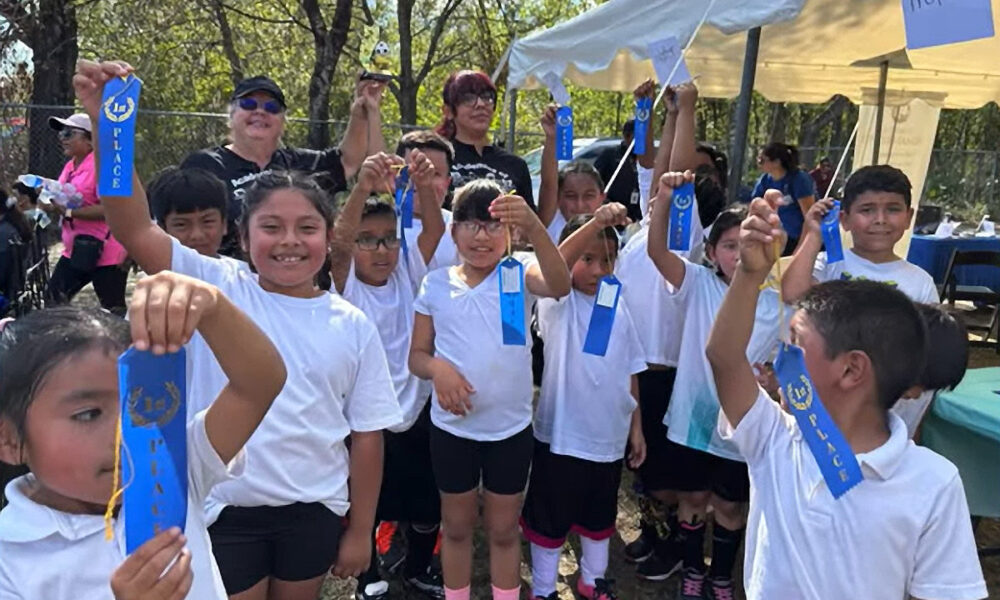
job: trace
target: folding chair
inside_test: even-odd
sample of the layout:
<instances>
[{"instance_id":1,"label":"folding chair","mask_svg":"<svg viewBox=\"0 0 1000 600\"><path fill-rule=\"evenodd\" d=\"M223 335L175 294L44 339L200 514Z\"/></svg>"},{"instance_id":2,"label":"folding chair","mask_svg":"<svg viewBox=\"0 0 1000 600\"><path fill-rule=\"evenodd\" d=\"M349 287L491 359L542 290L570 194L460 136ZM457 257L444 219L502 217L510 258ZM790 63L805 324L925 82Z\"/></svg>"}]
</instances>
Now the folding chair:
<instances>
[{"instance_id":1,"label":"folding chair","mask_svg":"<svg viewBox=\"0 0 1000 600\"><path fill-rule=\"evenodd\" d=\"M973 266L988 266L1000 269L1000 251L966 251L955 249L952 254L947 268L943 285L941 291L942 301L953 307L956 301L964 301L971 302L979 306L989 306L993 310L988 326L966 322L967 328L971 331L981 332L983 337L979 340L974 340L969 343L976 346L993 346L1000 355L1000 333L998 333L996 342L989 342L989 336L997 324L1000 313L1000 293L987 286L971 285L959 285L955 271L956 267Z\"/></svg>"}]
</instances>

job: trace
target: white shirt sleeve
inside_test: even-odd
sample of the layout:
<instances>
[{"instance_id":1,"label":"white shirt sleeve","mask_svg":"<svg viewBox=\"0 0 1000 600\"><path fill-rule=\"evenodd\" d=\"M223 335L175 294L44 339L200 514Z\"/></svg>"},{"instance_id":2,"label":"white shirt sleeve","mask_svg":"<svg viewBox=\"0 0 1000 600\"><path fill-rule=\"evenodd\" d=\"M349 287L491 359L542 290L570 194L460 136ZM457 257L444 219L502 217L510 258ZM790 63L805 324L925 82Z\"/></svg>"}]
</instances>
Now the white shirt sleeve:
<instances>
[{"instance_id":1,"label":"white shirt sleeve","mask_svg":"<svg viewBox=\"0 0 1000 600\"><path fill-rule=\"evenodd\" d=\"M818 282L824 282L834 278L830 268L832 265L827 265L827 256L826 252L820 252L817 256L813 270L813 279Z\"/></svg>"},{"instance_id":2,"label":"white shirt sleeve","mask_svg":"<svg viewBox=\"0 0 1000 600\"><path fill-rule=\"evenodd\" d=\"M195 497L204 500L214 486L228 479L241 476L246 464L245 453L241 449L228 465L223 462L208 437L205 423L206 409L196 414L187 426L187 442L189 458L188 463L188 480Z\"/></svg>"},{"instance_id":3,"label":"white shirt sleeve","mask_svg":"<svg viewBox=\"0 0 1000 600\"><path fill-rule=\"evenodd\" d=\"M435 301L435 287L439 282L438 275L441 275L437 270L428 274L421 283L416 297L414 301L414 312L432 317L434 311ZM451 268L449 267L442 267L445 269Z\"/></svg>"},{"instance_id":4,"label":"white shirt sleeve","mask_svg":"<svg viewBox=\"0 0 1000 600\"><path fill-rule=\"evenodd\" d=\"M922 284L920 294L916 301L921 303L930 304L936 304L940 303L940 298L937 287L932 278L929 276L922 279Z\"/></svg>"},{"instance_id":5,"label":"white shirt sleeve","mask_svg":"<svg viewBox=\"0 0 1000 600\"><path fill-rule=\"evenodd\" d=\"M203 256L195 250L182 245L176 238L171 238L172 245L171 262L170 270L185 275L198 279L219 287L222 281L234 274L234 270L227 262L217 258Z\"/></svg>"},{"instance_id":6,"label":"white shirt sleeve","mask_svg":"<svg viewBox=\"0 0 1000 600\"><path fill-rule=\"evenodd\" d=\"M753 405L734 429L722 409L719 411L718 424L718 432L721 438L735 444L749 466L753 467L763 461L767 454L770 446L779 435L788 435L788 430L783 424L786 418L794 421L794 417L785 414L780 407L763 389L758 386L758 396Z\"/></svg>"},{"instance_id":7,"label":"white shirt sleeve","mask_svg":"<svg viewBox=\"0 0 1000 600\"><path fill-rule=\"evenodd\" d=\"M648 215L649 201L651 194L651 190L653 181L654 169L649 169L637 164L637 170L640 206L642 216Z\"/></svg>"},{"instance_id":8,"label":"white shirt sleeve","mask_svg":"<svg viewBox=\"0 0 1000 600\"><path fill-rule=\"evenodd\" d=\"M385 353L373 324L365 318L356 322L362 330L359 336L362 341L359 357L359 362L354 383L344 405L345 417L352 431L364 432L380 430L402 423L402 415L392 382Z\"/></svg>"},{"instance_id":9,"label":"white shirt sleeve","mask_svg":"<svg viewBox=\"0 0 1000 600\"><path fill-rule=\"evenodd\" d=\"M413 293L416 294L424 278L427 274L429 270L428 266L424 260L422 255L418 248L414 247L408 251L403 264L403 268L407 269L407 274Z\"/></svg>"},{"instance_id":10,"label":"white shirt sleeve","mask_svg":"<svg viewBox=\"0 0 1000 600\"><path fill-rule=\"evenodd\" d=\"M914 569L908 586L910 596L928 600L973 600L987 597L987 591L984 581L971 524L969 511L961 480L956 469L953 477L934 499L930 518L919 539L915 559Z\"/></svg>"}]
</instances>

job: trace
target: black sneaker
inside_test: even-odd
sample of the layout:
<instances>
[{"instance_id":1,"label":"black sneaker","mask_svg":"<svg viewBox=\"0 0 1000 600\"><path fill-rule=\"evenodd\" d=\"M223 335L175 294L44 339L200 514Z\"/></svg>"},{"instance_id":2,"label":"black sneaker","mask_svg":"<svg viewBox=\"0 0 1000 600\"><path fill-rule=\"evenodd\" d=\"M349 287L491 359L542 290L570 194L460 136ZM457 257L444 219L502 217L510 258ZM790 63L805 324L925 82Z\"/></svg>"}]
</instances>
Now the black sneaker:
<instances>
[{"instance_id":1,"label":"black sneaker","mask_svg":"<svg viewBox=\"0 0 1000 600\"><path fill-rule=\"evenodd\" d=\"M635 564L643 562L653 555L657 541L657 537L655 529L644 522L640 522L640 536L635 540L625 546L624 553L624 557L627 562Z\"/></svg>"},{"instance_id":2,"label":"black sneaker","mask_svg":"<svg viewBox=\"0 0 1000 600\"><path fill-rule=\"evenodd\" d=\"M735 597L732 580L729 578L714 578L710 577L706 579L705 592L705 596L706 600L734 600Z\"/></svg>"},{"instance_id":3,"label":"black sneaker","mask_svg":"<svg viewBox=\"0 0 1000 600\"><path fill-rule=\"evenodd\" d=\"M405 542L399 539L394 538L387 552L379 556L380 567L388 574L394 574L398 571L400 567L405 561L406 557Z\"/></svg>"},{"instance_id":4,"label":"black sneaker","mask_svg":"<svg viewBox=\"0 0 1000 600\"><path fill-rule=\"evenodd\" d=\"M636 571L637 577L649 581L662 581L667 579L675 573L682 567L683 561L672 553L667 554L656 552L639 564Z\"/></svg>"},{"instance_id":5,"label":"black sneaker","mask_svg":"<svg viewBox=\"0 0 1000 600\"><path fill-rule=\"evenodd\" d=\"M705 574L693 568L684 569L684 574L678 594L678 600L704 600L704 590L706 579Z\"/></svg>"},{"instance_id":6,"label":"black sneaker","mask_svg":"<svg viewBox=\"0 0 1000 600\"><path fill-rule=\"evenodd\" d=\"M355 593L355 600L387 600L389 597L389 585L387 581L379 580L363 586L359 583Z\"/></svg>"},{"instance_id":7,"label":"black sneaker","mask_svg":"<svg viewBox=\"0 0 1000 600\"><path fill-rule=\"evenodd\" d=\"M534 600L559 600L559 597L558 592L554 592L549 595L545 597L540 596L536 596L535 595Z\"/></svg>"},{"instance_id":8,"label":"black sneaker","mask_svg":"<svg viewBox=\"0 0 1000 600\"><path fill-rule=\"evenodd\" d=\"M435 600L440 600L444 598L443 578L440 570L429 566L428 569L423 573L413 576L406 577L406 583L413 588L426 596Z\"/></svg>"}]
</instances>

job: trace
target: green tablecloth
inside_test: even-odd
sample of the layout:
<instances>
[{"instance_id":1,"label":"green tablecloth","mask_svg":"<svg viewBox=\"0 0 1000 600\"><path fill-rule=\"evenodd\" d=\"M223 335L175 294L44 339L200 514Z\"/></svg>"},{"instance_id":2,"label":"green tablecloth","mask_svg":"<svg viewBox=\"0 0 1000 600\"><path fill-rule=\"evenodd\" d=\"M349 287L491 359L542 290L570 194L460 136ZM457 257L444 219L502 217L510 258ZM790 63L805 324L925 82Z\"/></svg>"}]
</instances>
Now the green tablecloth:
<instances>
[{"instance_id":1,"label":"green tablecloth","mask_svg":"<svg viewBox=\"0 0 1000 600\"><path fill-rule=\"evenodd\" d=\"M955 390L938 394L922 426L921 443L951 460L959 468L972 515L988 517L1000 517L1000 393L1000 368L969 369L962 382Z\"/></svg>"}]
</instances>

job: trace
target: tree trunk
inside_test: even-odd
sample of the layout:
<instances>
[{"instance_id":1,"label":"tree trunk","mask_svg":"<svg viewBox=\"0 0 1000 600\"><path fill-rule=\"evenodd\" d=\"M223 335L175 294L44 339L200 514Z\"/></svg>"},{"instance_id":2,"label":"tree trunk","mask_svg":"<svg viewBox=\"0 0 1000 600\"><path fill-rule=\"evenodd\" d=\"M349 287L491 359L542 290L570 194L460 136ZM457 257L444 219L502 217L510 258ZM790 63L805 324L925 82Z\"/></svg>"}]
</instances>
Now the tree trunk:
<instances>
[{"instance_id":1,"label":"tree trunk","mask_svg":"<svg viewBox=\"0 0 1000 600\"><path fill-rule=\"evenodd\" d=\"M819 138L819 134L823 127L833 124L837 120L841 118L844 112L851 104L845 96L837 95L818 116L802 125L801 134L799 139L800 161L800 165L811 167L815 161L816 155L815 147Z\"/></svg>"},{"instance_id":2,"label":"tree trunk","mask_svg":"<svg viewBox=\"0 0 1000 600\"><path fill-rule=\"evenodd\" d=\"M232 30L231 30L222 0L211 0L208 7L218 24L224 53L230 66L230 73L234 87L245 78L242 61L235 47Z\"/></svg>"},{"instance_id":3,"label":"tree trunk","mask_svg":"<svg viewBox=\"0 0 1000 600\"><path fill-rule=\"evenodd\" d=\"M771 108L769 134L768 138L770 142L785 142L788 119L788 108L785 103L772 103Z\"/></svg>"},{"instance_id":4,"label":"tree trunk","mask_svg":"<svg viewBox=\"0 0 1000 600\"><path fill-rule=\"evenodd\" d=\"M399 34L400 66L400 71L398 75L398 88L396 95L400 113L401 124L415 125L417 118L417 96L420 84L416 81L413 66L413 57L412 14L415 0L397 0L397 14Z\"/></svg>"},{"instance_id":5,"label":"tree trunk","mask_svg":"<svg viewBox=\"0 0 1000 600\"><path fill-rule=\"evenodd\" d=\"M337 0L333 17L329 27L325 23L317 0L302 0L301 5L308 18L314 41L315 56L313 69L308 88L309 120L307 146L317 149L330 147L329 107L332 78L337 66L341 53L346 42L351 19L353 0Z\"/></svg>"}]
</instances>

